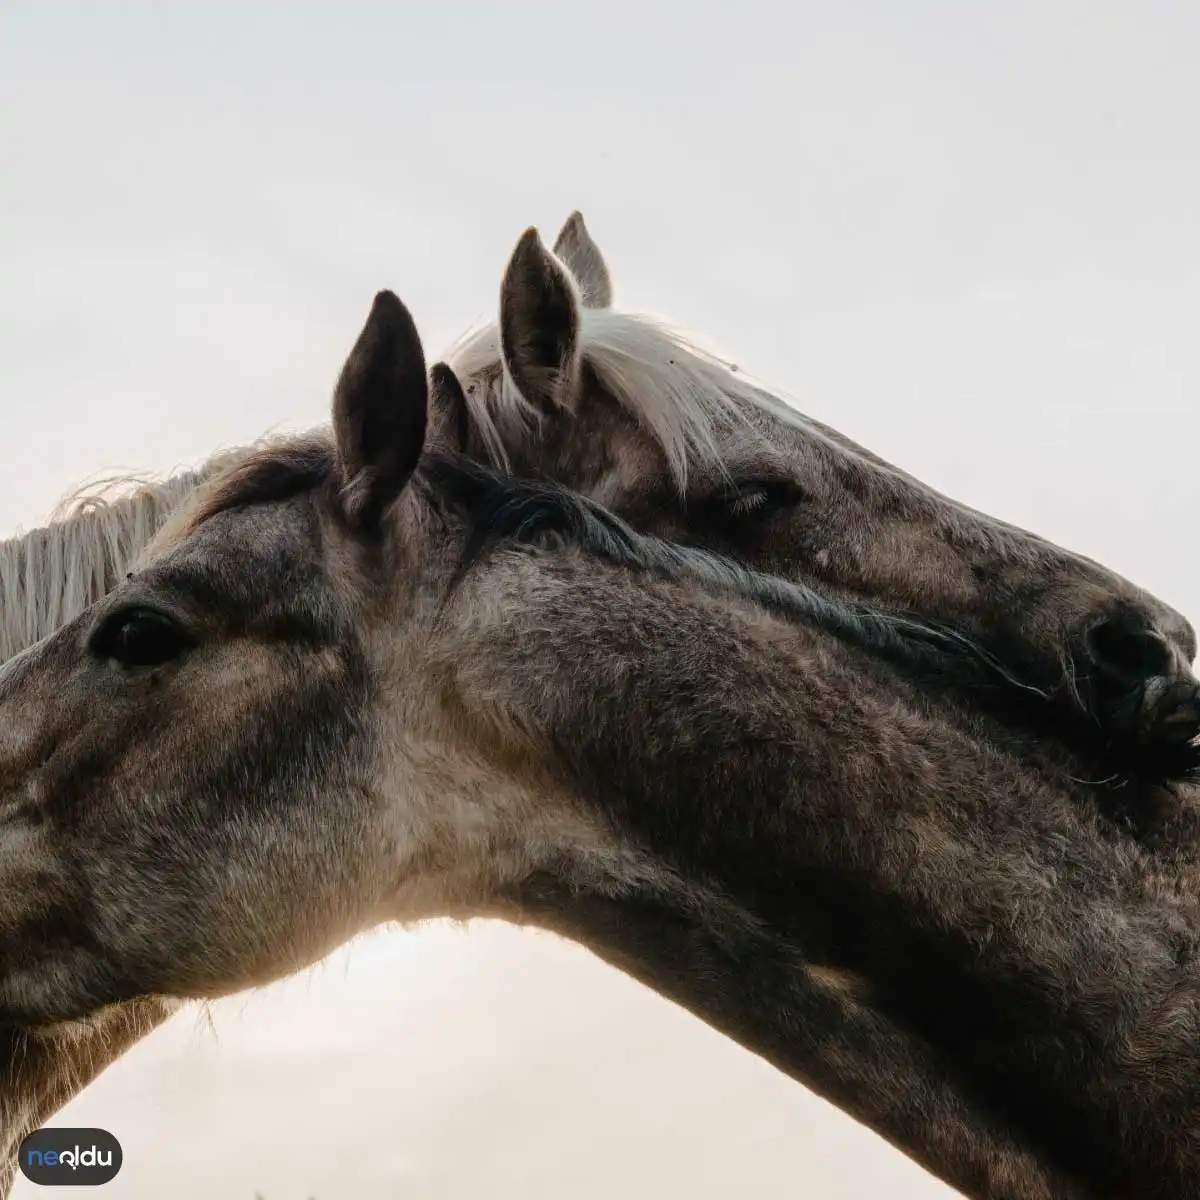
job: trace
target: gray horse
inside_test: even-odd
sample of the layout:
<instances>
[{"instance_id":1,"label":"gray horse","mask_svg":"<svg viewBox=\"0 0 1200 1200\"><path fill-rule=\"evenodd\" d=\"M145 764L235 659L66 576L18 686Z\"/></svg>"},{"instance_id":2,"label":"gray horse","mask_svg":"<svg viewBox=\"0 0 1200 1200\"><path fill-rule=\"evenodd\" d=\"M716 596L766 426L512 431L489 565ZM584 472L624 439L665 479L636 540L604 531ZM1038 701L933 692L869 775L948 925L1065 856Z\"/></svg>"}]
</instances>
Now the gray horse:
<instances>
[{"instance_id":1,"label":"gray horse","mask_svg":"<svg viewBox=\"0 0 1200 1200\"><path fill-rule=\"evenodd\" d=\"M1099 814L1091 788L1026 757L1026 741L920 685L931 670L967 688L1024 686L992 652L964 636L741 570L722 560L646 538L587 502L543 485L521 485L425 448L429 389L419 340L403 306L383 293L343 373L334 403L333 436L286 440L243 458L166 524L131 577L64 629L7 664L0 676L0 802L6 815L0 874L0 1018L23 1026L66 1020L145 995L217 996L297 970L361 930L387 920L484 914L537 923L578 938L806 1080L972 1195L1188 1196L1199 1165L1194 868L1156 858ZM521 544L531 533L558 543L550 550ZM439 371L440 393L458 402L450 377Z\"/></svg>"}]
</instances>

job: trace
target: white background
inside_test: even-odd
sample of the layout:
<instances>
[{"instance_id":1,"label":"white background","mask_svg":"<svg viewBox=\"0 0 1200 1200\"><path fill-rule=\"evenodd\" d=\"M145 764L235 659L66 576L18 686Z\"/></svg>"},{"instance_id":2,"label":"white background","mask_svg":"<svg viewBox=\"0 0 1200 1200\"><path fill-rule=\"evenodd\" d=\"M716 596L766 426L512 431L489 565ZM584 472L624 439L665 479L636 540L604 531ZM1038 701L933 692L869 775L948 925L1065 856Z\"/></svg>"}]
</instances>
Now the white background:
<instances>
[{"instance_id":1,"label":"white background","mask_svg":"<svg viewBox=\"0 0 1200 1200\"><path fill-rule=\"evenodd\" d=\"M1101 560L1200 617L1200 576L1193 553L1200 299L1200 8L1191 0L1046 0L967 5L930 0L542 3L75 3L5 0L0 26L0 534L39 523L72 485L110 468L172 469L279 427L322 421L334 378L378 287L393 287L413 308L432 356L476 318L493 315L502 265L522 228L536 222L549 240L571 208L581 207L614 272L619 304L659 312L793 395L804 408L954 496ZM108 1127L125 1145L126 1167L104 1195L139 1200L481 1197L948 1196L886 1145L697 1022L560 941L485 925L466 932L435 927L371 938L301 980L214 1007L215 1035L185 1015L108 1072L58 1122Z\"/></svg>"}]
</instances>

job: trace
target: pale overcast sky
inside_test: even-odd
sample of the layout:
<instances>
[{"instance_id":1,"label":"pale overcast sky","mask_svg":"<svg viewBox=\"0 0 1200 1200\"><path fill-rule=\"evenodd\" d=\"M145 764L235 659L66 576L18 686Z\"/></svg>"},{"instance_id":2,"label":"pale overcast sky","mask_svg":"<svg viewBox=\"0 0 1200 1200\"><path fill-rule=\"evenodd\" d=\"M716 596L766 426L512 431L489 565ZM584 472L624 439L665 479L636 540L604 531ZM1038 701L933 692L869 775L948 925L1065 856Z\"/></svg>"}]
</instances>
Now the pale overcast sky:
<instances>
[{"instance_id":1,"label":"pale overcast sky","mask_svg":"<svg viewBox=\"0 0 1200 1200\"><path fill-rule=\"evenodd\" d=\"M1200 6L1191 0L962 3L909 0L447 4L4 1L0 31L0 533L37 524L73 484L112 468L170 469L277 427L323 420L332 383L376 290L391 286L411 305L432 355L495 305L501 267L523 227L536 222L547 236L578 206L610 259L620 304L659 312L789 392L801 406L962 500L1095 556L1200 618L1200 573L1194 552L1200 292ZM58 1121L112 1129L126 1149L113 1200L266 1196L266 1200L499 1197L949 1196L904 1158L700 1024L564 943L494 927L458 932L437 928L373 938L301 981L215 1007L216 1039L185 1016L114 1068Z\"/></svg>"}]
</instances>

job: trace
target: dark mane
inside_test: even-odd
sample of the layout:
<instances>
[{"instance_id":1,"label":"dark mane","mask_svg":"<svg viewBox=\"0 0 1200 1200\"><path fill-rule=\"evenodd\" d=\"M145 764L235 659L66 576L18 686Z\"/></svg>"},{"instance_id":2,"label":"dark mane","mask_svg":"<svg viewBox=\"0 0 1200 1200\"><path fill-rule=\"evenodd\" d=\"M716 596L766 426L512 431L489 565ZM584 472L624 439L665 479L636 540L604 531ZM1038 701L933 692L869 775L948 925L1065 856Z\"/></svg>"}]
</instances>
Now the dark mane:
<instances>
[{"instance_id":1,"label":"dark mane","mask_svg":"<svg viewBox=\"0 0 1200 1200\"><path fill-rule=\"evenodd\" d=\"M1200 744L1112 745L1096 728L959 631L908 616L826 596L802 584L759 573L725 557L642 534L596 502L553 482L506 476L461 456L427 455L421 474L432 503L453 509L470 527L460 574L504 546L556 543L576 547L616 566L666 580L696 583L710 595L754 603L776 617L817 628L893 667L927 692L952 698L957 693L970 693L972 705L999 719L1017 742L1028 746L1031 731L1056 740L1086 762L1092 783L1108 790L1112 815L1123 816L1143 803L1146 786L1200 782Z\"/></svg>"},{"instance_id":2,"label":"dark mane","mask_svg":"<svg viewBox=\"0 0 1200 1200\"><path fill-rule=\"evenodd\" d=\"M751 601L780 618L813 626L900 667L981 687L1027 688L981 647L958 632L861 604L831 598L800 584L763 574L713 553L641 534L603 506L554 482L508 477L464 457L430 455L421 471L433 502L448 506L468 522L470 531L461 564L464 571L506 545L527 545L548 540L578 548L619 567L671 581L692 581L717 597Z\"/></svg>"}]
</instances>

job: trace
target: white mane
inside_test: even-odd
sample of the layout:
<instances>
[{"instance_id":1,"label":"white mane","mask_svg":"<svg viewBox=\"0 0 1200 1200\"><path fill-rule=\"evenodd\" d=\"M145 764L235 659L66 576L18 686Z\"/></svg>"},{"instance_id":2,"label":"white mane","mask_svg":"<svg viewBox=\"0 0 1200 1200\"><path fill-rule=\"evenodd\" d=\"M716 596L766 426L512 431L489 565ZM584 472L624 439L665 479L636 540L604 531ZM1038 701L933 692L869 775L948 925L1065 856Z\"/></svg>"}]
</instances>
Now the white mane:
<instances>
[{"instance_id":1,"label":"white mane","mask_svg":"<svg viewBox=\"0 0 1200 1200\"><path fill-rule=\"evenodd\" d=\"M0 663L70 621L113 587L182 500L252 449L245 447L218 453L197 467L156 481L143 476L114 477L81 489L61 506L48 525L0 542ZM799 414L725 362L653 318L606 309L582 309L580 334L583 356L604 387L661 445L676 481L682 485L690 465L719 462L715 431L745 417L749 408L765 409L786 420L802 419ZM508 468L507 447L537 434L538 414L516 390L503 367L498 326L493 323L469 332L450 349L445 359L462 381L477 426L495 466Z\"/></svg>"},{"instance_id":2,"label":"white mane","mask_svg":"<svg viewBox=\"0 0 1200 1200\"><path fill-rule=\"evenodd\" d=\"M133 561L179 503L206 481L225 469L241 452L217 454L198 468L155 481L143 476L112 477L86 486L67 498L45 526L0 542L0 663L76 617L102 596L130 569Z\"/></svg>"},{"instance_id":3,"label":"white mane","mask_svg":"<svg viewBox=\"0 0 1200 1200\"><path fill-rule=\"evenodd\" d=\"M796 419L800 415L728 363L653 317L609 309L584 308L579 312L582 355L606 391L644 427L663 449L675 480L683 485L690 465L719 463L715 430L744 419L749 408L762 408L782 417ZM539 415L514 386L503 366L498 325L492 322L466 334L450 350L445 359L464 385L473 420L496 466L509 467L506 447L536 432Z\"/></svg>"}]
</instances>

